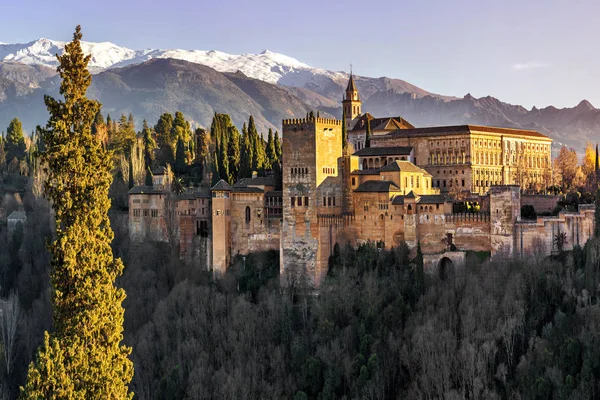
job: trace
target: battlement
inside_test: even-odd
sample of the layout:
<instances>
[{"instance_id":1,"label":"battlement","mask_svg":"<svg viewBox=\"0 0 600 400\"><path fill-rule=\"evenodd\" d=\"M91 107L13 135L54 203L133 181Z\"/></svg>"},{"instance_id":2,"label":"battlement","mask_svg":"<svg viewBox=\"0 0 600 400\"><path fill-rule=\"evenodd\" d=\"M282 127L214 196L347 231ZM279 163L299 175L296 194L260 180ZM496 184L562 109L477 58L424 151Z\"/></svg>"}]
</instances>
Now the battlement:
<instances>
[{"instance_id":1,"label":"battlement","mask_svg":"<svg viewBox=\"0 0 600 400\"><path fill-rule=\"evenodd\" d=\"M305 118L286 119L282 120L282 124L284 127L287 126L310 124L314 124L318 123L323 124L336 125L341 126L342 121L334 118L311 117Z\"/></svg>"},{"instance_id":2,"label":"battlement","mask_svg":"<svg viewBox=\"0 0 600 400\"><path fill-rule=\"evenodd\" d=\"M471 223L476 222L486 222L486 223L490 221L490 214L486 213L458 213L454 214L445 214L445 222L469 222Z\"/></svg>"}]
</instances>

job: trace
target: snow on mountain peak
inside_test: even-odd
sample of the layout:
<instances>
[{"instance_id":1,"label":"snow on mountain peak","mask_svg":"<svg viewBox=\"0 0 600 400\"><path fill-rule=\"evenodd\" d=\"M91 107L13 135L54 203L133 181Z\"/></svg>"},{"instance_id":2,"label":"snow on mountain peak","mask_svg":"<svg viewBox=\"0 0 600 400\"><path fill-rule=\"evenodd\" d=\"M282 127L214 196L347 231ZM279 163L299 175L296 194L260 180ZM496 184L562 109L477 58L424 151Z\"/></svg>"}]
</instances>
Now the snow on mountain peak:
<instances>
[{"instance_id":1,"label":"snow on mountain peak","mask_svg":"<svg viewBox=\"0 0 600 400\"><path fill-rule=\"evenodd\" d=\"M340 81L347 78L347 74L328 71L311 67L294 58L268 50L265 50L258 54L231 54L215 50L154 49L134 50L116 45L110 42L89 42L81 41L83 51L91 55L89 66L93 73L112 68L122 67L132 64L138 64L156 58L173 58L208 66L218 71L234 73L240 71L246 76L272 83L283 83L289 86L303 86L309 82L319 85L331 80ZM0 61L12 61L27 64L41 64L53 67L57 66L56 54L62 54L66 43L45 38L41 38L32 42L21 44L8 44L0 43Z\"/></svg>"}]
</instances>

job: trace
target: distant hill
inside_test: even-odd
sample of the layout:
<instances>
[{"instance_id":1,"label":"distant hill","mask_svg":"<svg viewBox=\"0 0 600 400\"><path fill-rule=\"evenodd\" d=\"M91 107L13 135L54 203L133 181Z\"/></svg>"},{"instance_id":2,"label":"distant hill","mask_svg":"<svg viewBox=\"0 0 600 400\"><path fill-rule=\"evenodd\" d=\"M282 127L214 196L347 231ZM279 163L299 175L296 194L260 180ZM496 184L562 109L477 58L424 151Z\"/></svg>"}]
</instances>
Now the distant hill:
<instances>
[{"instance_id":1,"label":"distant hill","mask_svg":"<svg viewBox=\"0 0 600 400\"><path fill-rule=\"evenodd\" d=\"M288 56L268 51L257 54L234 55L212 50L163 50L159 49L133 50L110 43L82 42L83 49L92 55L90 68L95 74L89 94L103 102L104 111L116 115L132 112L138 123L144 118L153 124L162 112L180 110L195 123L208 126L214 112L228 112L239 127L251 113L264 133L269 127L280 130L281 119L304 116L311 108L341 118L341 101L348 78L347 73L312 67ZM551 136L559 145L564 143L582 150L586 140L600 141L600 111L585 100L575 107L559 109L552 107L527 109L521 106L505 103L493 97L475 98L469 94L461 98L436 94L399 79L354 76L363 102L363 110L378 116L402 116L416 126L424 126L468 123L534 129ZM15 116L20 117L28 129L46 122L47 115L43 102L43 93L57 93L58 81L55 73L56 60L54 54L62 51L63 42L46 39L40 39L24 44L0 44L0 81L0 130Z\"/></svg>"}]
</instances>

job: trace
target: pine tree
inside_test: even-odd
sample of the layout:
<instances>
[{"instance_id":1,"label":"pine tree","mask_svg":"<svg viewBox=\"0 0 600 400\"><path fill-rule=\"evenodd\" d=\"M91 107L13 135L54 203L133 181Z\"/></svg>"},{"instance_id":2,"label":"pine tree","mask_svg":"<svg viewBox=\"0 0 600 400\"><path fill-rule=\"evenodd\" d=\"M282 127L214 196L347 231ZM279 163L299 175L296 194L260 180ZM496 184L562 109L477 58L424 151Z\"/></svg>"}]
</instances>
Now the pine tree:
<instances>
[{"instance_id":1,"label":"pine tree","mask_svg":"<svg viewBox=\"0 0 600 400\"><path fill-rule=\"evenodd\" d=\"M14 118L10 123L7 129L7 132L5 140L5 144L6 160L8 164L15 158L19 161L23 160L26 155L26 146L21 122L18 118Z\"/></svg>"},{"instance_id":2,"label":"pine tree","mask_svg":"<svg viewBox=\"0 0 600 400\"><path fill-rule=\"evenodd\" d=\"M365 147L368 148L370 147L371 133L371 129L370 120L367 118L366 124L365 137Z\"/></svg>"},{"instance_id":3,"label":"pine tree","mask_svg":"<svg viewBox=\"0 0 600 400\"><path fill-rule=\"evenodd\" d=\"M241 158L240 147L241 137L239 132L236 127L232 125L229 128L228 139L228 145L227 149L228 153L228 168L229 176L228 183L233 184L237 179L239 171Z\"/></svg>"},{"instance_id":4,"label":"pine tree","mask_svg":"<svg viewBox=\"0 0 600 400\"><path fill-rule=\"evenodd\" d=\"M277 157L276 153L274 140L273 133L271 128L269 128L266 149L266 163L265 168L270 169L272 169L274 164L277 163Z\"/></svg>"},{"instance_id":5,"label":"pine tree","mask_svg":"<svg viewBox=\"0 0 600 400\"><path fill-rule=\"evenodd\" d=\"M149 127L146 120L143 120L143 128L141 134L143 139L144 149L144 159L146 168L152 170L154 167L155 155L155 151L157 147L156 141L154 139L152 130Z\"/></svg>"},{"instance_id":6,"label":"pine tree","mask_svg":"<svg viewBox=\"0 0 600 400\"><path fill-rule=\"evenodd\" d=\"M89 100L85 95L91 81L91 75L87 69L90 57L83 54L80 41L82 36L78 25L71 43L66 44L64 54L57 57L59 64L57 71L62 79L60 93L64 98L64 102L46 95L45 100L50 116L46 129L42 133L47 149L41 156L48 173L45 192L55 212L56 226L56 239L49 247L52 257L51 275L54 330L52 334L46 333L35 362L29 365L27 382L21 393L22 399L119 399L132 398L132 393L128 393L128 385L133 376L133 366L128 357L132 349L122 345L124 311L122 305L125 295L123 289L115 287L115 279L124 271L121 259L115 259L112 253L111 242L114 236L108 216L110 204L108 193L112 180L112 158L91 132L91 126L100 105L97 101Z\"/></svg>"},{"instance_id":7,"label":"pine tree","mask_svg":"<svg viewBox=\"0 0 600 400\"><path fill-rule=\"evenodd\" d=\"M248 132L245 122L242 129L241 145L240 164L238 174L238 179L250 177L252 176L252 167L253 151Z\"/></svg>"},{"instance_id":8,"label":"pine tree","mask_svg":"<svg viewBox=\"0 0 600 400\"><path fill-rule=\"evenodd\" d=\"M279 131L276 131L274 137L274 145L276 154L276 158L279 163L281 163L282 157L282 147L278 132Z\"/></svg>"}]
</instances>

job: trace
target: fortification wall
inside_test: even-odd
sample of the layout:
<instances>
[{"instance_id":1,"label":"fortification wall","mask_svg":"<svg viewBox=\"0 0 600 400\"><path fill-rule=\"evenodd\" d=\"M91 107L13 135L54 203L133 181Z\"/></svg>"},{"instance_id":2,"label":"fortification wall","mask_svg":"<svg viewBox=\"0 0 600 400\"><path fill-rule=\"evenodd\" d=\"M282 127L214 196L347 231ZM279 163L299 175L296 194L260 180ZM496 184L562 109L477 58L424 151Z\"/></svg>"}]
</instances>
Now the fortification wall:
<instances>
[{"instance_id":1,"label":"fortification wall","mask_svg":"<svg viewBox=\"0 0 600 400\"><path fill-rule=\"evenodd\" d=\"M548 195L521 195L521 207L525 205L532 205L537 213L548 213L553 211L557 205L560 198L560 196Z\"/></svg>"},{"instance_id":2,"label":"fortification wall","mask_svg":"<svg viewBox=\"0 0 600 400\"><path fill-rule=\"evenodd\" d=\"M458 250L491 251L490 230L490 215L483 213L468 213L466 214L449 214L437 215L419 214L418 219L417 234L424 253L436 254L444 251L448 249L449 239L449 233L451 236L451 240Z\"/></svg>"}]
</instances>

